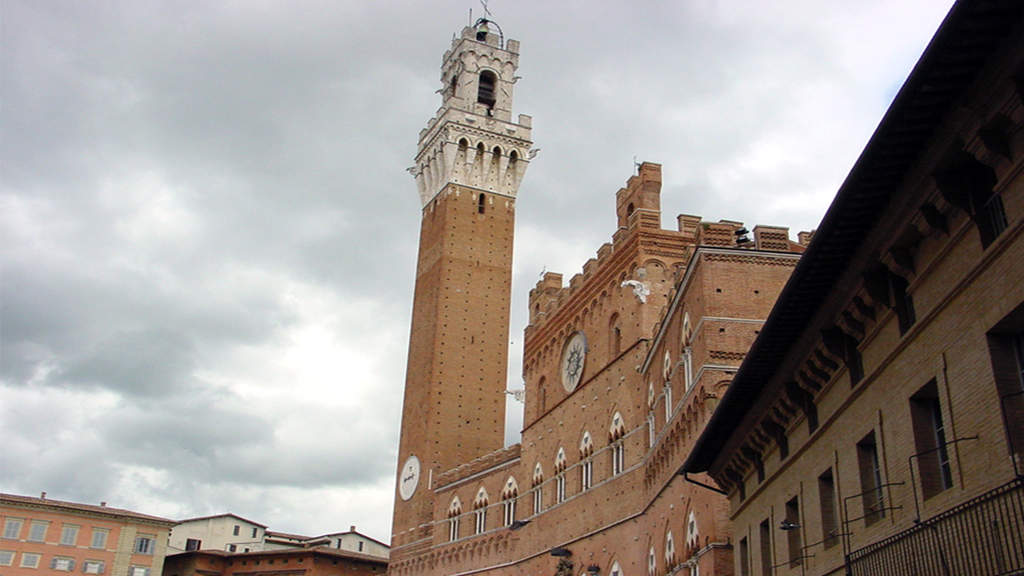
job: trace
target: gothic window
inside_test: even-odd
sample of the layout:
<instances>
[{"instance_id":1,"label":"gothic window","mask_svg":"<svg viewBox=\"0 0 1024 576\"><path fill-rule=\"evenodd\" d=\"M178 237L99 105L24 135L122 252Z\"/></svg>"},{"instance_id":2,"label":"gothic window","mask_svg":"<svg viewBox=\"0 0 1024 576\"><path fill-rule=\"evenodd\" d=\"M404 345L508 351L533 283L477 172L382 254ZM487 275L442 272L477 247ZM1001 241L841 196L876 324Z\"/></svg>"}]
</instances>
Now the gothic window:
<instances>
[{"instance_id":1,"label":"gothic window","mask_svg":"<svg viewBox=\"0 0 1024 576\"><path fill-rule=\"evenodd\" d=\"M620 565L617 561L612 564L610 571L609 576L624 576Z\"/></svg>"},{"instance_id":2,"label":"gothic window","mask_svg":"<svg viewBox=\"0 0 1024 576\"><path fill-rule=\"evenodd\" d=\"M612 315L609 323L610 341L610 350L609 350L611 358L617 357L621 350L621 329L619 323L619 317L617 313Z\"/></svg>"},{"instance_id":3,"label":"gothic window","mask_svg":"<svg viewBox=\"0 0 1024 576\"><path fill-rule=\"evenodd\" d=\"M684 349L683 355L684 381L686 390L689 390L693 385L694 381L693 377L692 358L692 348L688 346Z\"/></svg>"},{"instance_id":4,"label":"gothic window","mask_svg":"<svg viewBox=\"0 0 1024 576\"><path fill-rule=\"evenodd\" d=\"M457 495L455 496L449 506L448 513L449 541L454 541L459 538L460 518L462 511L461 503Z\"/></svg>"},{"instance_id":5,"label":"gothic window","mask_svg":"<svg viewBox=\"0 0 1024 576\"><path fill-rule=\"evenodd\" d=\"M556 485L556 503L560 503L564 501L566 497L565 482L566 460L565 452L563 448L559 448L555 461Z\"/></svg>"},{"instance_id":6,"label":"gothic window","mask_svg":"<svg viewBox=\"0 0 1024 576\"><path fill-rule=\"evenodd\" d=\"M665 419L667 424L671 417L673 409L672 398L672 391L670 382L666 381L664 389L665 405Z\"/></svg>"},{"instance_id":7,"label":"gothic window","mask_svg":"<svg viewBox=\"0 0 1024 576\"><path fill-rule=\"evenodd\" d=\"M665 557L666 565L670 567L675 566L676 562L676 553L674 545L674 540L672 532L669 530L666 536Z\"/></svg>"},{"instance_id":8,"label":"gothic window","mask_svg":"<svg viewBox=\"0 0 1024 576\"><path fill-rule=\"evenodd\" d=\"M538 461L535 466L532 479L533 499L533 515L540 514L543 508L543 483L544 479L541 465Z\"/></svg>"},{"instance_id":9,"label":"gothic window","mask_svg":"<svg viewBox=\"0 0 1024 576\"><path fill-rule=\"evenodd\" d=\"M474 501L475 534L482 534L486 529L486 518L489 499L485 488L481 486Z\"/></svg>"},{"instance_id":10,"label":"gothic window","mask_svg":"<svg viewBox=\"0 0 1024 576\"><path fill-rule=\"evenodd\" d=\"M450 83L450 93L451 97L455 97L457 94L457 90L458 80L457 75L452 75Z\"/></svg>"},{"instance_id":11,"label":"gothic window","mask_svg":"<svg viewBox=\"0 0 1024 576\"><path fill-rule=\"evenodd\" d=\"M654 576L656 569L656 553L653 546L649 548L648 563L648 576Z\"/></svg>"},{"instance_id":12,"label":"gothic window","mask_svg":"<svg viewBox=\"0 0 1024 576\"><path fill-rule=\"evenodd\" d=\"M592 439L589 432L584 432L580 445L581 465L581 491L586 491L592 486L593 474L593 453L594 451Z\"/></svg>"},{"instance_id":13,"label":"gothic window","mask_svg":"<svg viewBox=\"0 0 1024 576\"><path fill-rule=\"evenodd\" d=\"M610 432L612 463L612 476L620 474L624 471L624 441L625 429L623 420L620 413L616 412L613 417Z\"/></svg>"},{"instance_id":14,"label":"gothic window","mask_svg":"<svg viewBox=\"0 0 1024 576\"><path fill-rule=\"evenodd\" d=\"M655 442L656 437L655 426L655 419L654 412L650 411L647 418L648 423L649 441L649 447L653 447Z\"/></svg>"},{"instance_id":15,"label":"gothic window","mask_svg":"<svg viewBox=\"0 0 1024 576\"><path fill-rule=\"evenodd\" d=\"M489 70L485 70L480 73L479 80L478 93L477 102L483 104L489 108L493 108L496 103L496 91L497 77L495 73Z\"/></svg>"},{"instance_id":16,"label":"gothic window","mask_svg":"<svg viewBox=\"0 0 1024 576\"><path fill-rule=\"evenodd\" d=\"M699 543L699 530L695 512L691 510L688 516L686 528L686 542L689 547L696 547Z\"/></svg>"},{"instance_id":17,"label":"gothic window","mask_svg":"<svg viewBox=\"0 0 1024 576\"><path fill-rule=\"evenodd\" d=\"M516 512L516 503L518 495L518 486L514 478L510 476L507 480L503 489L502 494L503 522L503 526L511 526L515 520Z\"/></svg>"}]
</instances>

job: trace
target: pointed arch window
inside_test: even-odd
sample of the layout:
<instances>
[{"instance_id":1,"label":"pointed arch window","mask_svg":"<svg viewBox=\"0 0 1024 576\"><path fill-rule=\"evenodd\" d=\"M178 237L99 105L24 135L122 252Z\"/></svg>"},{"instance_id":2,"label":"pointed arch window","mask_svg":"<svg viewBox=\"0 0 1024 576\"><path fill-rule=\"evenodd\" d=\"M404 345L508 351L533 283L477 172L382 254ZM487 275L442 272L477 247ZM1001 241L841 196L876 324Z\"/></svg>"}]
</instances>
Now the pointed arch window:
<instances>
[{"instance_id":1,"label":"pointed arch window","mask_svg":"<svg viewBox=\"0 0 1024 576\"><path fill-rule=\"evenodd\" d=\"M518 496L518 485L514 478L510 476L506 481L502 492L503 526L507 527L512 525L515 520L516 512L516 503Z\"/></svg>"},{"instance_id":2,"label":"pointed arch window","mask_svg":"<svg viewBox=\"0 0 1024 576\"><path fill-rule=\"evenodd\" d=\"M619 315L617 314L613 314L609 322L609 337L610 346L609 353L612 358L618 356L621 351L621 341L622 339L621 328L619 324Z\"/></svg>"},{"instance_id":3,"label":"pointed arch window","mask_svg":"<svg viewBox=\"0 0 1024 576\"><path fill-rule=\"evenodd\" d=\"M625 428L622 416L618 411L613 416L611 426L609 431L610 435L612 466L612 476L620 474L624 471L624 444Z\"/></svg>"},{"instance_id":4,"label":"pointed arch window","mask_svg":"<svg viewBox=\"0 0 1024 576\"><path fill-rule=\"evenodd\" d=\"M555 471L556 475L555 479L556 483L556 503L560 503L564 501L566 497L565 482L566 460L564 449L560 447L557 454L555 462Z\"/></svg>"},{"instance_id":5,"label":"pointed arch window","mask_svg":"<svg viewBox=\"0 0 1024 576\"><path fill-rule=\"evenodd\" d=\"M483 104L489 108L493 108L496 103L496 91L497 77L495 73L489 70L485 70L480 73L479 80L478 93L477 102Z\"/></svg>"},{"instance_id":6,"label":"pointed arch window","mask_svg":"<svg viewBox=\"0 0 1024 576\"><path fill-rule=\"evenodd\" d=\"M454 541L459 538L460 524L460 519L462 512L462 507L458 496L455 496L450 504L448 512L449 541Z\"/></svg>"},{"instance_id":7,"label":"pointed arch window","mask_svg":"<svg viewBox=\"0 0 1024 576\"><path fill-rule=\"evenodd\" d=\"M540 463L538 462L535 466L532 479L533 501L533 514L536 515L541 513L543 506L543 482L544 480L543 471Z\"/></svg>"},{"instance_id":8,"label":"pointed arch window","mask_svg":"<svg viewBox=\"0 0 1024 576\"><path fill-rule=\"evenodd\" d=\"M670 529L666 535L665 554L665 559L666 565L670 567L675 566L676 562L676 554L673 535Z\"/></svg>"},{"instance_id":9,"label":"pointed arch window","mask_svg":"<svg viewBox=\"0 0 1024 576\"><path fill-rule=\"evenodd\" d=\"M591 435L585 431L581 440L580 446L581 464L581 491L585 491L591 488L593 477L593 455L594 449Z\"/></svg>"},{"instance_id":10,"label":"pointed arch window","mask_svg":"<svg viewBox=\"0 0 1024 576\"><path fill-rule=\"evenodd\" d=\"M485 487L480 487L474 500L474 522L475 534L482 534L486 529L486 519L489 500Z\"/></svg>"}]
</instances>

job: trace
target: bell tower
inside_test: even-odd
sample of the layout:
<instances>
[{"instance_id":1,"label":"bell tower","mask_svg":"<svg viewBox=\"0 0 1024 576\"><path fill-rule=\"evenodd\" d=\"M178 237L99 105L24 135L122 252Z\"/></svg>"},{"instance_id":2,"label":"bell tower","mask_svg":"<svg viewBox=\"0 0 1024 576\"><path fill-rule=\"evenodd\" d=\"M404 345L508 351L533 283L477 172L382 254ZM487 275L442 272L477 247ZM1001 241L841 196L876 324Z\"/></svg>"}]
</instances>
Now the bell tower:
<instances>
[{"instance_id":1,"label":"bell tower","mask_svg":"<svg viewBox=\"0 0 1024 576\"><path fill-rule=\"evenodd\" d=\"M437 474L503 447L513 237L516 194L531 156L531 117L522 114L513 122L511 111L519 54L519 42L505 39L495 23L483 18L464 28L443 57L441 79L442 106L420 133L415 165L408 170L415 176L422 208L418 258L398 460L397 485L392 534L392 558L405 556L430 542L433 507L431 487Z\"/></svg>"}]
</instances>

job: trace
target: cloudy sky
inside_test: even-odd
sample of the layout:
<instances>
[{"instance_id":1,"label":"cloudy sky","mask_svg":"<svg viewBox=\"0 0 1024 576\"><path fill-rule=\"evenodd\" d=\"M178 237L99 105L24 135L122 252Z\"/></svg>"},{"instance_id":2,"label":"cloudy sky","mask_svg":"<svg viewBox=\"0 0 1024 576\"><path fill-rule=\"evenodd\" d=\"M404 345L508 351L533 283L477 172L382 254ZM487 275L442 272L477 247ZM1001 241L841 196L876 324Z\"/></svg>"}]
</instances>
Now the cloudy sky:
<instances>
[{"instance_id":1,"label":"cloudy sky","mask_svg":"<svg viewBox=\"0 0 1024 576\"><path fill-rule=\"evenodd\" d=\"M230 511L285 531L314 534L356 527L372 537L388 541L419 221L419 199L409 173L418 132L439 107L439 60L477 2L262 1L150 3L1 0L0 5L0 81L0 491L121 506L174 519ZM813 228L946 11L949 0L794 1L550 2L490 0L490 9L507 36L523 42L514 112L533 115L535 146L543 148L527 172L518 200L509 386L517 389L527 294L543 268L572 275L614 231L614 193L632 173L634 158L664 163L663 220L668 228L678 213L791 227L791 232ZM518 438L521 406L511 403L507 439Z\"/></svg>"}]
</instances>

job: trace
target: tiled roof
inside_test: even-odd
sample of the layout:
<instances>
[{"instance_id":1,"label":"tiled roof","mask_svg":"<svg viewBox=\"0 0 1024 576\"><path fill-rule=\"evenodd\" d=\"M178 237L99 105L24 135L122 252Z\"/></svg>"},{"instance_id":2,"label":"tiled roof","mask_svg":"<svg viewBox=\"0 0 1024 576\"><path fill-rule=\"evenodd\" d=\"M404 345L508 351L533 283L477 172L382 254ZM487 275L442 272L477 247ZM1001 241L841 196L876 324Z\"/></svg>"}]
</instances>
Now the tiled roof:
<instances>
[{"instance_id":1,"label":"tiled roof","mask_svg":"<svg viewBox=\"0 0 1024 576\"><path fill-rule=\"evenodd\" d=\"M211 515L184 519L177 522L179 524L190 522L226 517L232 517L247 523L266 529L266 525L250 520L232 513L223 513L221 514Z\"/></svg>"},{"instance_id":2,"label":"tiled roof","mask_svg":"<svg viewBox=\"0 0 1024 576\"><path fill-rule=\"evenodd\" d=\"M44 507L56 510L72 511L81 513L96 514L110 516L115 516L151 522L173 525L175 521L170 519L102 505L93 505L43 498L0 493L0 504L6 505L40 507Z\"/></svg>"}]
</instances>

